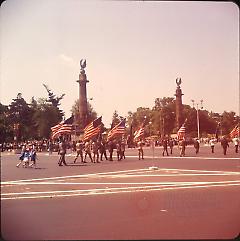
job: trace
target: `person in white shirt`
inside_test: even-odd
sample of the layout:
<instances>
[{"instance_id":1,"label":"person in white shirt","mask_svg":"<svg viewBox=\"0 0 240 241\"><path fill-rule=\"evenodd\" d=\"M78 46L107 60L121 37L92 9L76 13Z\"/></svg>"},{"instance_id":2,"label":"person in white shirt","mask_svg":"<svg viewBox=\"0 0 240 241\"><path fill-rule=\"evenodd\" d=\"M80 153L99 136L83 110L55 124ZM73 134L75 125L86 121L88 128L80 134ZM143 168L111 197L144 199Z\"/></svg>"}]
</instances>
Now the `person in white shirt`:
<instances>
[{"instance_id":1,"label":"person in white shirt","mask_svg":"<svg viewBox=\"0 0 240 241\"><path fill-rule=\"evenodd\" d=\"M211 148L211 152L214 153L214 151L215 141L213 137L211 140L210 138L209 144Z\"/></svg>"},{"instance_id":2,"label":"person in white shirt","mask_svg":"<svg viewBox=\"0 0 240 241\"><path fill-rule=\"evenodd\" d=\"M239 142L238 138L233 138L233 142L235 147L235 153L238 153Z\"/></svg>"}]
</instances>

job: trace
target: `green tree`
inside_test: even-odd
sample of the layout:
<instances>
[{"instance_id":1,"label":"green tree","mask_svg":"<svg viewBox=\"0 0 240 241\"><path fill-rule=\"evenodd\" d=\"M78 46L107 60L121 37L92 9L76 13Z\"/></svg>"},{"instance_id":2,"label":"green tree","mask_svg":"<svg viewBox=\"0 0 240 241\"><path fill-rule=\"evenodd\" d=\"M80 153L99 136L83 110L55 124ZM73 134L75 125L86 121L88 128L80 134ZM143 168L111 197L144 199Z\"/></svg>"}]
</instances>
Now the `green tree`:
<instances>
[{"instance_id":1,"label":"green tree","mask_svg":"<svg viewBox=\"0 0 240 241\"><path fill-rule=\"evenodd\" d=\"M11 126L8 116L9 115L8 111L9 112L8 106L4 105L0 103L0 143L7 142L11 141L13 138L13 126Z\"/></svg>"},{"instance_id":2,"label":"green tree","mask_svg":"<svg viewBox=\"0 0 240 241\"><path fill-rule=\"evenodd\" d=\"M39 98L37 102L33 100L31 105L34 111L32 116L33 122L33 126L35 130L34 134L32 135L36 138L49 138L51 134L51 127L52 127L57 124L62 120L62 116L58 108L49 103L47 99L45 98Z\"/></svg>"},{"instance_id":3,"label":"green tree","mask_svg":"<svg viewBox=\"0 0 240 241\"><path fill-rule=\"evenodd\" d=\"M10 123L15 129L15 135L17 138L17 140L25 140L30 138L31 136L31 132L32 120L31 115L32 117L32 113L31 109L20 93L18 93L17 98L13 100L11 104L9 106L9 117Z\"/></svg>"},{"instance_id":4,"label":"green tree","mask_svg":"<svg viewBox=\"0 0 240 241\"><path fill-rule=\"evenodd\" d=\"M47 102L51 103L53 107L57 108L58 109L61 116L62 117L64 116L63 111L59 109L60 103L60 102L63 98L65 95L66 94L61 94L60 97L58 97L54 94L53 93L48 87L47 85L43 84L43 86L44 86L48 93L48 98Z\"/></svg>"},{"instance_id":5,"label":"green tree","mask_svg":"<svg viewBox=\"0 0 240 241\"><path fill-rule=\"evenodd\" d=\"M87 103L87 110L88 114L87 123L89 123L97 118L97 112L93 109L92 105L88 102ZM71 112L74 116L76 121L77 120L79 119L79 100L80 99L76 100L73 106L72 107Z\"/></svg>"}]
</instances>

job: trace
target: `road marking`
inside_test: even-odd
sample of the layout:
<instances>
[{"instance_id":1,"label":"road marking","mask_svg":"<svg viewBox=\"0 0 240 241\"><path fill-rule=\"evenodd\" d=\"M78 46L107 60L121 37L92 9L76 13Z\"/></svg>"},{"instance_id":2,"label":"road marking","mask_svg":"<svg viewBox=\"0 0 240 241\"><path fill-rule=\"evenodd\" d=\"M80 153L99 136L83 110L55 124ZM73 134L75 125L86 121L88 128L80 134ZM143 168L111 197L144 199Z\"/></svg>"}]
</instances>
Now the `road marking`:
<instances>
[{"instance_id":1,"label":"road marking","mask_svg":"<svg viewBox=\"0 0 240 241\"><path fill-rule=\"evenodd\" d=\"M156 173L158 171L176 171L180 172L184 171L189 172L200 172L201 173L196 174L190 174L186 173L176 174L179 176L208 175L212 176L217 175L240 175L240 172L236 172L216 171L203 170L183 169L175 169L159 168L156 172L156 170L151 171L147 168L143 169L138 169L119 171L115 171L98 173L84 174L75 175L69 176L62 176L43 178L27 179L11 181L7 181L0 183L3 184L12 184L20 182L27 182L45 180L68 179L66 178L91 178L110 177L114 178L125 177L134 177L134 176L134 174L130 174L133 173L141 173L152 172ZM153 176L174 176L171 174L156 174L152 175L135 175L135 176ZM129 173L126 175L117 175L117 173ZM202 171L204 173L212 173L210 174L201 174ZM110 176L112 175L110 174L116 174L114 175Z\"/></svg>"},{"instance_id":2,"label":"road marking","mask_svg":"<svg viewBox=\"0 0 240 241\"><path fill-rule=\"evenodd\" d=\"M131 170L117 171L106 172L96 173L87 174L83 174L68 176L59 176L55 177L41 178L27 179L11 181L7 181L10 183L13 183L22 181L26 181L29 182L27 181L47 180L62 179L76 177L94 177L100 175L105 175L117 173L132 172L138 171L141 170L147 170L148 172L148 168L144 168L146 169L135 169ZM4 183L3 181L2 183Z\"/></svg>"},{"instance_id":3,"label":"road marking","mask_svg":"<svg viewBox=\"0 0 240 241\"><path fill-rule=\"evenodd\" d=\"M25 196L9 197L4 198L2 193L1 196L1 200L24 199L42 198L63 197L75 196L88 195L97 195L112 194L127 193L131 192L148 191L154 191L183 189L196 188L205 188L216 187L237 186L235 185L240 186L240 182L232 181L229 181L225 182L218 182L220 183L214 182L209 184L209 183L205 185L198 185L194 186L190 184L186 185L180 185L170 186L166 185L158 186L137 187L115 188L94 189L82 190L72 190L58 191L40 192L36 192L18 193L20 194L12 193L6 193L5 196L10 195L25 195ZM26 195L38 194L46 194L49 193L49 195L30 196L26 196Z\"/></svg>"}]
</instances>

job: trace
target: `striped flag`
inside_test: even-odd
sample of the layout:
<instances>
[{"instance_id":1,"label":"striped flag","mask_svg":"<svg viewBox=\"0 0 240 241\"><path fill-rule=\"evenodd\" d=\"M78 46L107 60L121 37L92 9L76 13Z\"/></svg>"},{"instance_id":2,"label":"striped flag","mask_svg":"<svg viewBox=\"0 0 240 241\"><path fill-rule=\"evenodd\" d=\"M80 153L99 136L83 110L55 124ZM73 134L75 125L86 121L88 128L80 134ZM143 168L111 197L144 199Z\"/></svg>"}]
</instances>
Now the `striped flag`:
<instances>
[{"instance_id":1,"label":"striped flag","mask_svg":"<svg viewBox=\"0 0 240 241\"><path fill-rule=\"evenodd\" d=\"M83 140L85 141L89 140L99 134L101 130L102 122L102 116L96 119L85 127L84 129L84 133Z\"/></svg>"},{"instance_id":2,"label":"striped flag","mask_svg":"<svg viewBox=\"0 0 240 241\"><path fill-rule=\"evenodd\" d=\"M134 140L136 140L144 136L144 132L146 123L146 119L145 119L139 129L134 132Z\"/></svg>"},{"instance_id":3,"label":"striped flag","mask_svg":"<svg viewBox=\"0 0 240 241\"><path fill-rule=\"evenodd\" d=\"M108 141L115 138L117 136L121 135L125 133L125 125L126 119L123 119L122 121L110 130L107 137L107 141Z\"/></svg>"},{"instance_id":4,"label":"striped flag","mask_svg":"<svg viewBox=\"0 0 240 241\"><path fill-rule=\"evenodd\" d=\"M230 133L230 137L232 138L237 137L240 135L240 130L239 125L240 124L236 125Z\"/></svg>"},{"instance_id":5,"label":"striped flag","mask_svg":"<svg viewBox=\"0 0 240 241\"><path fill-rule=\"evenodd\" d=\"M134 140L136 140L140 138L144 135L144 127L140 127L139 129L134 132Z\"/></svg>"},{"instance_id":6,"label":"striped flag","mask_svg":"<svg viewBox=\"0 0 240 241\"><path fill-rule=\"evenodd\" d=\"M71 134L72 132L74 116L72 115L71 117L64 121L62 121L58 124L52 127L51 129L52 133L52 137L53 139L61 135L66 134Z\"/></svg>"},{"instance_id":7,"label":"striped flag","mask_svg":"<svg viewBox=\"0 0 240 241\"><path fill-rule=\"evenodd\" d=\"M177 139L180 140L184 139L185 137L186 131L186 127L185 129L184 123L178 131L177 134Z\"/></svg>"}]
</instances>

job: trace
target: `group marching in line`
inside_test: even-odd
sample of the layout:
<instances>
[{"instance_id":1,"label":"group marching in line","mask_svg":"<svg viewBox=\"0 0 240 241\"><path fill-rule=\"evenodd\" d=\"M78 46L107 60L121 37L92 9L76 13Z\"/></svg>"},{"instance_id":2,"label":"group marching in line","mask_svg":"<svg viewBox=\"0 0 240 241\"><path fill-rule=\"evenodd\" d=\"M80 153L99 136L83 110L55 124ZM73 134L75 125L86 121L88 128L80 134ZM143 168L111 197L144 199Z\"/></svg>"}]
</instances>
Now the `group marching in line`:
<instances>
[{"instance_id":1,"label":"group marching in line","mask_svg":"<svg viewBox=\"0 0 240 241\"><path fill-rule=\"evenodd\" d=\"M86 141L80 140L70 143L63 138L59 138L57 145L57 149L54 149L59 155L58 165L60 166L67 165L65 157L67 149L71 148L74 154L76 153L74 157L73 163L77 162L80 156L80 163L87 163L87 159L88 160L93 163L101 163L104 159L109 161L113 161L113 154L115 149L118 162L126 158L125 154L126 144L125 140L115 140L105 141L104 139L100 140L90 140ZM36 160L38 160L37 155L37 149L34 142L28 142L22 145L22 150L19 159L19 163L15 166L32 167L37 168ZM161 140L162 152L162 156L166 155L168 156L173 154L173 148L176 144L176 140L169 138L165 138ZM138 153L138 160L144 159L144 146L146 146L144 139L139 139L135 144L134 148L136 148ZM177 145L179 152L180 157L184 157L185 155L187 143L185 139L178 140ZM229 141L224 136L220 141L223 151L223 153L225 156L227 152L227 148L229 148ZM239 144L239 138L233 138L232 141L234 145L234 152L238 154ZM209 140L208 144L210 147L211 153L214 153L214 148L217 140L213 138ZM200 153L199 152L200 146L200 140L196 139L193 144L194 149L196 154ZM49 140L47 151L49 152L49 156L53 152L53 144ZM152 145L155 146L155 143Z\"/></svg>"}]
</instances>

